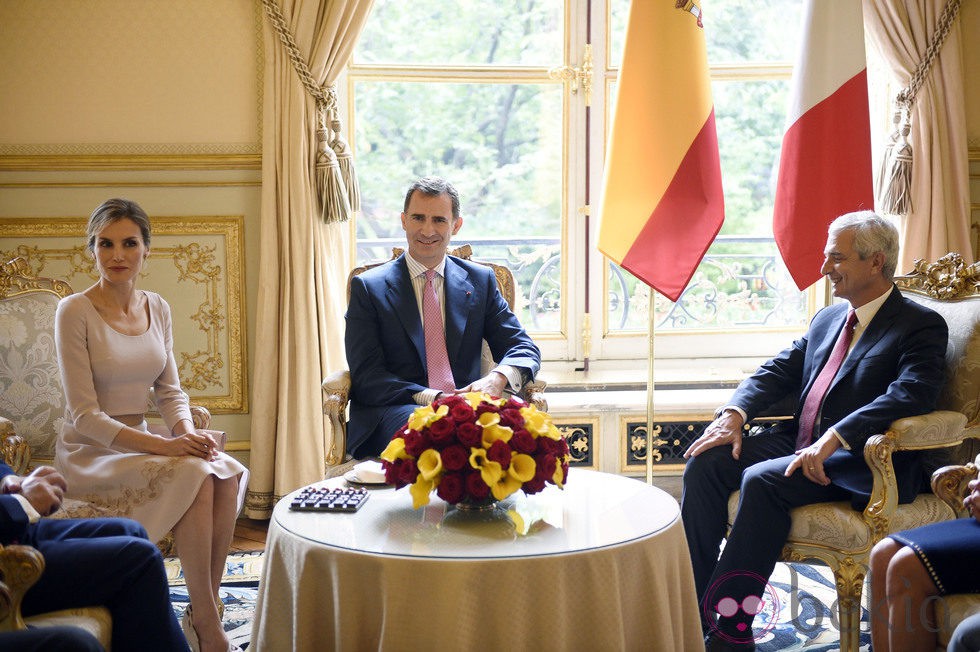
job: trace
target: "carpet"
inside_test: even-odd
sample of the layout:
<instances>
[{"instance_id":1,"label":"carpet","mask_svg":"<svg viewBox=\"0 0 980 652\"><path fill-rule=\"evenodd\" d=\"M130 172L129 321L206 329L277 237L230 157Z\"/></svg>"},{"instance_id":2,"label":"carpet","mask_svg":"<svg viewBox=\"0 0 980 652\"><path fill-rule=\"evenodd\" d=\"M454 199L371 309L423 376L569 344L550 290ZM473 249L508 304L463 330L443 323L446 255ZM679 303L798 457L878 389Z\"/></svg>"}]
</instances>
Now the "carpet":
<instances>
[{"instance_id":1,"label":"carpet","mask_svg":"<svg viewBox=\"0 0 980 652\"><path fill-rule=\"evenodd\" d=\"M836 608L836 589L829 567L778 563L769 584L776 599L767 601L766 608L756 619L757 647L758 652L830 652L839 649L839 628ZM230 554L219 594L225 606L224 627L232 643L244 649L248 649L257 596L258 583L264 560L264 552ZM170 583L171 601L179 619L189 601L177 558L166 558L165 563ZM861 621L860 650L866 652L870 650L866 587ZM775 626L764 625L775 621Z\"/></svg>"},{"instance_id":2,"label":"carpet","mask_svg":"<svg viewBox=\"0 0 980 652\"><path fill-rule=\"evenodd\" d=\"M827 652L840 649L836 588L831 570L825 566L794 563L778 563L769 583L775 599L767 600L763 612L756 617L755 626L757 651L762 652L776 652L804 650L808 652ZM870 651L870 633L868 615L868 588L866 584L862 597L860 636L860 651L865 652ZM770 628L765 625L774 621L776 625Z\"/></svg>"},{"instance_id":3,"label":"carpet","mask_svg":"<svg viewBox=\"0 0 980 652\"><path fill-rule=\"evenodd\" d=\"M222 579L219 595L225 607L223 620L224 628L231 642L243 649L247 649L250 641L251 627L254 615L259 580L264 560L264 551L231 554L228 556L225 574ZM175 558L165 558L165 565L170 585L170 595L172 604L179 620L189 600L179 560Z\"/></svg>"}]
</instances>

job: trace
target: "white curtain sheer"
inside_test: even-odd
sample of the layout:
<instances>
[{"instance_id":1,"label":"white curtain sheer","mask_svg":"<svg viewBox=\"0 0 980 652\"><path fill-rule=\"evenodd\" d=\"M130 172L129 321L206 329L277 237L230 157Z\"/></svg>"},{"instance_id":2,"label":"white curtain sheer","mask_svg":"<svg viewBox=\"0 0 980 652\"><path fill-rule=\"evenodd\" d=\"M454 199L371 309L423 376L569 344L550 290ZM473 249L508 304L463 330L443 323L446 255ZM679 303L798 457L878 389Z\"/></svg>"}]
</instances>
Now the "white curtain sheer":
<instances>
[{"instance_id":1,"label":"white curtain sheer","mask_svg":"<svg viewBox=\"0 0 980 652\"><path fill-rule=\"evenodd\" d=\"M911 187L912 209L905 218L899 272L911 270L914 260L919 258L934 261L948 252L958 252L968 262L974 261L970 239L970 213L968 153L961 40L960 20L955 20L943 45L916 97L911 110L911 134L909 138L913 154ZM947 0L863 0L865 29L901 88L907 85L935 34L938 20Z\"/></svg>"},{"instance_id":2,"label":"white curtain sheer","mask_svg":"<svg viewBox=\"0 0 980 652\"><path fill-rule=\"evenodd\" d=\"M344 365L343 331L347 269L350 257L349 224L345 222L324 223L319 217L313 177L317 115L316 102L305 89L269 20L265 22L263 158L259 277L254 371L252 387L251 477L245 512L250 518L268 518L277 498L299 487L323 478L329 436L323 415L320 384L326 370ZM285 22L315 81L322 87L334 82L346 64L374 0L277 0Z\"/></svg>"}]
</instances>

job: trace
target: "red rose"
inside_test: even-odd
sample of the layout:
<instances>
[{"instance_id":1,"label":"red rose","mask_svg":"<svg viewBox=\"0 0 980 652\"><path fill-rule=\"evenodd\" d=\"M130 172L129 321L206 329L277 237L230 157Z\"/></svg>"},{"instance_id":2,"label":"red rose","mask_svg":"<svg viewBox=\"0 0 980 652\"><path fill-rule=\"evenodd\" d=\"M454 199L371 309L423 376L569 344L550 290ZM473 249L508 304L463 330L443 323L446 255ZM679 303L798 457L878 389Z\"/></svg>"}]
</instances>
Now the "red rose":
<instances>
[{"instance_id":1,"label":"red rose","mask_svg":"<svg viewBox=\"0 0 980 652\"><path fill-rule=\"evenodd\" d=\"M490 494L490 487L484 482L479 471L474 471L467 474L465 480L466 494L477 500L485 498Z\"/></svg>"},{"instance_id":2,"label":"red rose","mask_svg":"<svg viewBox=\"0 0 980 652\"><path fill-rule=\"evenodd\" d=\"M523 427L524 423L523 417L518 410L504 408L501 413L500 424L516 430L517 429Z\"/></svg>"},{"instance_id":3,"label":"red rose","mask_svg":"<svg viewBox=\"0 0 980 652\"><path fill-rule=\"evenodd\" d=\"M521 486L525 494L530 495L542 491L546 485L545 479L536 477L526 482Z\"/></svg>"},{"instance_id":4,"label":"red rose","mask_svg":"<svg viewBox=\"0 0 980 652\"><path fill-rule=\"evenodd\" d=\"M511 458L511 449L509 445L502 440L496 440L487 451L487 458L492 461L499 463L504 470L505 470L509 467Z\"/></svg>"},{"instance_id":5,"label":"red rose","mask_svg":"<svg viewBox=\"0 0 980 652\"><path fill-rule=\"evenodd\" d=\"M561 455L561 445L558 440L551 439L547 437L538 437L536 441L537 445L537 449L539 453L550 454L557 456Z\"/></svg>"},{"instance_id":6,"label":"red rose","mask_svg":"<svg viewBox=\"0 0 980 652\"><path fill-rule=\"evenodd\" d=\"M497 406L486 402L482 402L476 407L476 412L477 418L484 413L490 412L491 413L500 413L500 408Z\"/></svg>"},{"instance_id":7,"label":"red rose","mask_svg":"<svg viewBox=\"0 0 980 652\"><path fill-rule=\"evenodd\" d=\"M474 423L470 422L463 422L458 425L456 433L459 443L467 447L476 447L482 445L482 428Z\"/></svg>"},{"instance_id":8,"label":"red rose","mask_svg":"<svg viewBox=\"0 0 980 652\"><path fill-rule=\"evenodd\" d=\"M403 438L405 442L405 450L407 454L413 457L418 458L422 451L430 447L429 437L425 433L414 430L406 430Z\"/></svg>"},{"instance_id":9,"label":"red rose","mask_svg":"<svg viewBox=\"0 0 980 652\"><path fill-rule=\"evenodd\" d=\"M449 394L433 402L433 405L437 407L443 405L449 406L451 412L455 406L461 404L468 404L463 396L455 394Z\"/></svg>"},{"instance_id":10,"label":"red rose","mask_svg":"<svg viewBox=\"0 0 980 652\"><path fill-rule=\"evenodd\" d=\"M454 444L447 447L441 451L441 457L443 466L446 471L453 472L460 470L467 466L469 455L468 449L458 444Z\"/></svg>"},{"instance_id":11,"label":"red rose","mask_svg":"<svg viewBox=\"0 0 980 652\"><path fill-rule=\"evenodd\" d=\"M518 409L528 406L520 397L512 395L508 398L507 402L504 406L504 409Z\"/></svg>"},{"instance_id":12,"label":"red rose","mask_svg":"<svg viewBox=\"0 0 980 652\"><path fill-rule=\"evenodd\" d=\"M456 423L461 423L475 420L475 414L471 406L464 400L460 400L450 408L449 416L451 416Z\"/></svg>"},{"instance_id":13,"label":"red rose","mask_svg":"<svg viewBox=\"0 0 980 652\"><path fill-rule=\"evenodd\" d=\"M433 445L437 447L442 447L448 444L452 439L453 433L455 429L455 424L451 418L444 417L428 425L427 429Z\"/></svg>"},{"instance_id":14,"label":"red rose","mask_svg":"<svg viewBox=\"0 0 980 652\"><path fill-rule=\"evenodd\" d=\"M461 473L445 473L442 477L437 488L437 495L445 501L449 503L459 503L463 496L464 481Z\"/></svg>"},{"instance_id":15,"label":"red rose","mask_svg":"<svg viewBox=\"0 0 980 652\"><path fill-rule=\"evenodd\" d=\"M535 479L539 478L546 481L551 479L554 473L556 466L556 456L550 453L536 456L537 467L536 468Z\"/></svg>"},{"instance_id":16,"label":"red rose","mask_svg":"<svg viewBox=\"0 0 980 652\"><path fill-rule=\"evenodd\" d=\"M535 438L527 430L520 428L515 431L509 443L513 449L520 453L531 454L537 450L537 443Z\"/></svg>"},{"instance_id":17,"label":"red rose","mask_svg":"<svg viewBox=\"0 0 980 652\"><path fill-rule=\"evenodd\" d=\"M386 483L400 488L402 486L398 481L398 477L397 468L395 464L384 461L383 464L385 475L385 481Z\"/></svg>"},{"instance_id":18,"label":"red rose","mask_svg":"<svg viewBox=\"0 0 980 652\"><path fill-rule=\"evenodd\" d=\"M403 459L395 462L399 465L398 472L398 479L402 486L414 483L418 475L418 470L415 460Z\"/></svg>"}]
</instances>

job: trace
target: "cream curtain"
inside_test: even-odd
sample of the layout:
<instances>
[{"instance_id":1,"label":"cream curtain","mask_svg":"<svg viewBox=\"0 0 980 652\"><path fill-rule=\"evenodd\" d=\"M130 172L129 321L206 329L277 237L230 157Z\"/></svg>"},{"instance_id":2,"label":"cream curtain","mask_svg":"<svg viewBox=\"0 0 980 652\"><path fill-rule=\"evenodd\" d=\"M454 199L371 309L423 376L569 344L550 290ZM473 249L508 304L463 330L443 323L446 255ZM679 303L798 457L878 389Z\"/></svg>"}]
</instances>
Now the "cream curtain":
<instances>
[{"instance_id":1,"label":"cream curtain","mask_svg":"<svg viewBox=\"0 0 980 652\"><path fill-rule=\"evenodd\" d=\"M921 258L934 261L948 252L958 252L968 263L973 261L970 233L968 149L966 124L960 24L956 19L915 100L912 110L910 142L913 154L911 187L912 209L905 218L899 272L911 270L914 259ZM906 86L935 34L938 19L947 0L863 0L864 20L867 33L887 63L900 88Z\"/></svg>"},{"instance_id":2,"label":"cream curtain","mask_svg":"<svg viewBox=\"0 0 980 652\"><path fill-rule=\"evenodd\" d=\"M251 477L245 512L250 518L268 518L277 498L301 486L323 478L329 441L322 409L320 384L327 369L344 366L343 329L346 279L349 257L349 223L341 222L324 223L319 217L313 179L317 109L314 99L305 90L275 30L265 20L265 47L263 157L259 279L254 372L252 386ZM374 0L276 0L315 81L321 86L334 82L346 64Z\"/></svg>"}]
</instances>

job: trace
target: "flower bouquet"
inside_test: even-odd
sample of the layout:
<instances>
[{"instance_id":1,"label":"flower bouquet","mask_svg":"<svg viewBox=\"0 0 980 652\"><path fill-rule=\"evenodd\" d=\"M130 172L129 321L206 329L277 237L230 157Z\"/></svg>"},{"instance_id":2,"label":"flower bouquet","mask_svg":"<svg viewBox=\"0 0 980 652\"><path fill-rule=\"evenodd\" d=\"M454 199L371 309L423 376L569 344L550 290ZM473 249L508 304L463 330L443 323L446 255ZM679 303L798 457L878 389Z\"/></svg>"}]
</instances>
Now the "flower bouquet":
<instances>
[{"instance_id":1,"label":"flower bouquet","mask_svg":"<svg viewBox=\"0 0 980 652\"><path fill-rule=\"evenodd\" d=\"M548 414L516 397L496 399L484 393L446 396L415 410L404 428L395 434L381 456L387 482L397 488L409 485L415 509L429 503L429 495L433 490L446 502L465 505L485 505L505 498L520 489L529 494L540 492L549 482L562 488L568 473L569 447Z\"/></svg>"}]
</instances>

